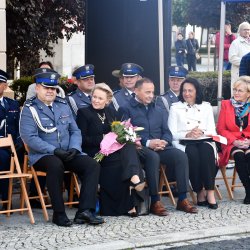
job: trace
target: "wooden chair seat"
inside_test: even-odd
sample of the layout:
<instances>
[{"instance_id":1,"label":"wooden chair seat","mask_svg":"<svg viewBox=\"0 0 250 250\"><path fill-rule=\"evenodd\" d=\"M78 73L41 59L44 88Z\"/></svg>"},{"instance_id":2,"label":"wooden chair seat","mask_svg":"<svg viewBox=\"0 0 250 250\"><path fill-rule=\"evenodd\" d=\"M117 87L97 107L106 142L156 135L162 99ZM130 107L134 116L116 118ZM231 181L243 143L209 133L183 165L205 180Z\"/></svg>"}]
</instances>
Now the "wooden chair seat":
<instances>
[{"instance_id":1,"label":"wooden chair seat","mask_svg":"<svg viewBox=\"0 0 250 250\"><path fill-rule=\"evenodd\" d=\"M170 187L170 185L177 185L177 183L176 181L172 182L169 182L167 178L165 170L166 166L162 164L160 166L160 175L159 186L159 190L158 194L159 194L161 198L162 194L166 194L170 196L169 197L173 205L176 205L176 202ZM196 204L196 199L193 191L190 185L189 186L189 192L194 204ZM163 188L165 185L166 190L163 190Z\"/></svg>"},{"instance_id":2,"label":"wooden chair seat","mask_svg":"<svg viewBox=\"0 0 250 250\"><path fill-rule=\"evenodd\" d=\"M48 195L46 190L41 190L41 189L38 177L41 176L46 177L46 172L40 171L36 171L34 167L28 165L28 154L29 150L27 145L25 145L26 152L24 157L24 161L23 172L31 175L31 176L34 180L35 185L38 195L36 196L29 196L28 199L30 200L35 199L39 199L42 207L43 214L45 221L48 221L49 219L47 208L52 206L49 202L48 197L49 199L49 195ZM66 171L63 173L71 175L70 186L69 201L64 203L65 205L69 205L70 209L74 204L79 204L79 202L77 201L73 201L74 195L74 190L75 190L78 197L80 196L80 189L78 181L76 174L70 171ZM23 205L23 201L22 199L22 203Z\"/></svg>"},{"instance_id":3,"label":"wooden chair seat","mask_svg":"<svg viewBox=\"0 0 250 250\"><path fill-rule=\"evenodd\" d=\"M33 176L30 174L26 173L22 173L20 165L17 156L13 141L11 135L6 136L8 137L0 138L0 148L2 147L6 148L6 147L10 148L11 151L10 170L6 171L0 171L0 179L9 179L8 198L8 199L4 201L0 201L1 204L7 204L7 209L5 210L0 211L0 214L5 214L9 217L11 213L16 212L22 212L27 211L30 219L31 224L35 223L32 211L28 197L26 186L26 180L31 178ZM12 204L13 184L13 179L20 179L21 194L23 202L20 207L21 208L16 209L12 208ZM24 206L24 202L25 204L27 206Z\"/></svg>"}]
</instances>

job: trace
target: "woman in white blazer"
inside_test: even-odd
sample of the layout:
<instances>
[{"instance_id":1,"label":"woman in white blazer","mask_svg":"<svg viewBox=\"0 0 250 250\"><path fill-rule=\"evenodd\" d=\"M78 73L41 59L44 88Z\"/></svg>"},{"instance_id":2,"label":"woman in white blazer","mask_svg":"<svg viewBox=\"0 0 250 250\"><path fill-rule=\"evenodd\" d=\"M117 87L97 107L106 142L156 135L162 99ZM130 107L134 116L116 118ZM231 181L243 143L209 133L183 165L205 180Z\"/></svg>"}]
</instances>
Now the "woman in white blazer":
<instances>
[{"instance_id":1,"label":"woman in white blazer","mask_svg":"<svg viewBox=\"0 0 250 250\"><path fill-rule=\"evenodd\" d=\"M193 189L197 194L197 205L202 206L207 206L212 209L217 209L218 207L215 199L214 192L216 169L214 148L212 143L198 139L198 138L216 134L215 125L212 107L209 102L204 102L200 83L196 79L188 78L181 84L180 91L179 102L173 104L170 110L168 122L168 125L173 135L173 146L183 151L187 154L189 161L189 173L190 179Z\"/></svg>"}]
</instances>

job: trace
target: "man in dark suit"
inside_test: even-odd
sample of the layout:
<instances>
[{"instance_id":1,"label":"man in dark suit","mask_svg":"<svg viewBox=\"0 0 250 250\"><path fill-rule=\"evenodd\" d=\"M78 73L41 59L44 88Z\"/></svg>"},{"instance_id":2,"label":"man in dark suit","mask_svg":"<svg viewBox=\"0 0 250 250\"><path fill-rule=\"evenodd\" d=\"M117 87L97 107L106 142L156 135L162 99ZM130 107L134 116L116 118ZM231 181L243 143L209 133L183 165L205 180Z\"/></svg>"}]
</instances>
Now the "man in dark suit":
<instances>
[{"instance_id":1,"label":"man in dark suit","mask_svg":"<svg viewBox=\"0 0 250 250\"><path fill-rule=\"evenodd\" d=\"M4 70L0 70L0 137L5 137L9 134L11 134L15 145L17 150L22 147L22 141L19 135L19 119L20 111L18 102L9 98L3 96L4 91L7 87L7 83L8 75ZM9 170L10 166L10 151L3 148L0 148L0 171ZM3 200L7 200L8 196L8 180L0 180L0 194ZM7 208L4 204L2 208Z\"/></svg>"},{"instance_id":2,"label":"man in dark suit","mask_svg":"<svg viewBox=\"0 0 250 250\"><path fill-rule=\"evenodd\" d=\"M114 94L111 105L113 107L118 111L119 107L126 106L130 99L133 97L134 93L134 89L136 81L140 79L143 72L143 68L141 66L134 63L124 63L121 67L121 68L118 75L117 75L117 71L115 75L120 77L120 82L122 82L122 88L114 93Z\"/></svg>"},{"instance_id":3,"label":"man in dark suit","mask_svg":"<svg viewBox=\"0 0 250 250\"><path fill-rule=\"evenodd\" d=\"M127 107L123 107L121 111L126 119L130 118L133 125L145 128L139 133L142 145L158 153L161 163L165 164L169 168L174 168L177 182L178 194L178 198L177 209L189 213L197 213L197 208L192 206L187 199L186 193L188 189L189 179L189 172L188 159L185 153L177 149L172 146L172 135L168 127L167 122L168 116L166 112L162 112L162 109L158 107L152 102L154 97L154 84L150 79L142 78L136 82L135 89L135 98L131 99L129 104Z\"/></svg>"},{"instance_id":4,"label":"man in dark suit","mask_svg":"<svg viewBox=\"0 0 250 250\"><path fill-rule=\"evenodd\" d=\"M75 70L72 75L75 77L77 82L78 88L67 96L66 98L68 101L69 105L71 108L74 117L76 120L77 111L79 108L88 107L91 103L91 92L95 84L94 66L91 64L87 64L85 65L80 67Z\"/></svg>"},{"instance_id":5,"label":"man in dark suit","mask_svg":"<svg viewBox=\"0 0 250 250\"><path fill-rule=\"evenodd\" d=\"M169 90L164 93L163 95L156 97L156 105L157 105L167 110L168 113L169 111L169 110L172 104L179 101L178 97L180 93L180 87L183 80L185 79L188 72L184 67L180 66L170 66L169 69Z\"/></svg>"}]
</instances>

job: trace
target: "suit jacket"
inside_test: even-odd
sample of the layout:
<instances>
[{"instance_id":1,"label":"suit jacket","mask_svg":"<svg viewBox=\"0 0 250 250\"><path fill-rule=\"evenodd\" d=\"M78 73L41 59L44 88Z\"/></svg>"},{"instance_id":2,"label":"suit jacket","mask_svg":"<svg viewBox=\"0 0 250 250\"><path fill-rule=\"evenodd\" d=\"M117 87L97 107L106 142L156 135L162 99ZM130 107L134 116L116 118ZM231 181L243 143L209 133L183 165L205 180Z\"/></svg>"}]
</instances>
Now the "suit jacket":
<instances>
[{"instance_id":1,"label":"suit jacket","mask_svg":"<svg viewBox=\"0 0 250 250\"><path fill-rule=\"evenodd\" d=\"M110 124L115 120L119 120L119 116L117 112L113 109L108 107L105 107L103 111L105 113L106 119L105 121L106 125L103 125L101 121L98 117L96 110L91 106L84 108L78 110L76 121L81 132L83 137L82 143L82 147L83 151L87 153L89 156L93 157L100 149L100 144L103 138L103 135L106 134L111 131L111 127Z\"/></svg>"},{"instance_id":2,"label":"suit jacket","mask_svg":"<svg viewBox=\"0 0 250 250\"><path fill-rule=\"evenodd\" d=\"M236 125L235 120L235 113L234 108L231 103L230 100L223 100L222 103L220 112L217 125L217 133L227 138L227 145L221 145L222 149L222 154L221 152L220 157L219 166L223 166L227 164L230 157L230 153L232 148L233 148L233 142L238 139L241 139L243 134L246 138L250 138L250 117L248 114L248 126L244 129L243 129L241 133L239 126Z\"/></svg>"},{"instance_id":3,"label":"suit jacket","mask_svg":"<svg viewBox=\"0 0 250 250\"><path fill-rule=\"evenodd\" d=\"M24 107L21 114L20 123L20 134L23 140L28 146L30 150L29 154L30 164L32 165L45 155L53 155L56 148L61 148L67 150L71 148L75 148L81 152L81 143L82 141L81 132L78 128L71 111L69 106L67 104L66 100L58 97L53 101L53 109L54 115L52 112L46 105L37 98L30 99L25 102ZM34 120L30 108L31 106L35 108L41 123L44 128L51 129L55 127L58 129L51 133L44 132L37 124Z\"/></svg>"},{"instance_id":4,"label":"suit jacket","mask_svg":"<svg viewBox=\"0 0 250 250\"><path fill-rule=\"evenodd\" d=\"M9 98L5 97L3 97L4 107L1 104L0 107L0 127L2 123L3 125L3 126L0 130L0 138L1 136L5 137L8 135L6 134L11 134L13 139L14 143L16 143L18 138L19 138L19 122L20 110L18 102ZM5 120L7 122L2 122Z\"/></svg>"},{"instance_id":5,"label":"suit jacket","mask_svg":"<svg viewBox=\"0 0 250 250\"><path fill-rule=\"evenodd\" d=\"M191 107L188 106L187 103L183 103L179 101L179 102L173 104L170 110L169 114L168 125L173 135L173 145L177 148L185 152L185 146L181 145L179 142L180 139L184 138L189 131L197 126L204 131L204 135L216 135L215 125L212 107L209 102L202 102L202 104L196 104Z\"/></svg>"},{"instance_id":6,"label":"suit jacket","mask_svg":"<svg viewBox=\"0 0 250 250\"><path fill-rule=\"evenodd\" d=\"M129 102L132 97L128 90L125 88L123 88L114 93L114 95L112 99L112 101L110 105L110 106L114 108L118 111L119 109L119 107L123 107L128 105Z\"/></svg>"},{"instance_id":7,"label":"suit jacket","mask_svg":"<svg viewBox=\"0 0 250 250\"><path fill-rule=\"evenodd\" d=\"M131 119L131 123L135 126L139 126L145 129L137 133L141 136L141 142L143 146L147 146L146 145L147 140L154 139L158 139L167 140L168 144L167 148L170 148L172 143L172 135L168 127L167 122L168 116L167 112L162 112L162 109L156 106L153 102L148 105L148 110L146 110L145 106L137 101L133 98L131 98L128 106L120 108L119 112L123 117L125 119Z\"/></svg>"}]
</instances>

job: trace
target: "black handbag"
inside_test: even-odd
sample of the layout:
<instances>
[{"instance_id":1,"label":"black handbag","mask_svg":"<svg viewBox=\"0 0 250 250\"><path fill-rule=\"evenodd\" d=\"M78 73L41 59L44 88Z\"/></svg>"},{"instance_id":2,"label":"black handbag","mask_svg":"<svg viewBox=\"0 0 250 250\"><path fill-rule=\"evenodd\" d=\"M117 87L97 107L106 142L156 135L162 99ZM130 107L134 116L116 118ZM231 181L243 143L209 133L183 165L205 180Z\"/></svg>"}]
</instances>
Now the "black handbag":
<instances>
[{"instance_id":1,"label":"black handbag","mask_svg":"<svg viewBox=\"0 0 250 250\"><path fill-rule=\"evenodd\" d=\"M192 138L188 139L183 139L179 140L179 143L185 146L188 145L196 144L205 142L209 142L213 141L213 138L211 137L203 137L205 138L195 139L190 139Z\"/></svg>"}]
</instances>

